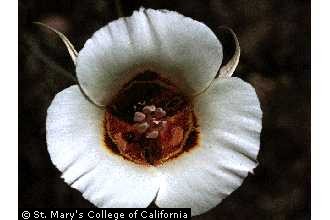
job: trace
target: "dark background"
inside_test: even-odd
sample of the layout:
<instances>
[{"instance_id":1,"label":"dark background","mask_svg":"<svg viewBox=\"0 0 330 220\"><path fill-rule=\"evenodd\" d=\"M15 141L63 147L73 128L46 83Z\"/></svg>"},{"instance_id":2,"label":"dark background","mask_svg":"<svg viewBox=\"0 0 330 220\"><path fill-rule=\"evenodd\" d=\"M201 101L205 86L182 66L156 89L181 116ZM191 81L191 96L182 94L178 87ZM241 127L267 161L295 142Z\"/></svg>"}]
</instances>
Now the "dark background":
<instances>
[{"instance_id":1,"label":"dark background","mask_svg":"<svg viewBox=\"0 0 330 220\"><path fill-rule=\"evenodd\" d=\"M264 114L260 153L258 157L260 164L255 171L255 175L247 178L241 187L210 212L195 219L274 219L278 220L291 219L310 219L310 10L310 2L298 0L274 1L246 0L224 1L211 0L169 1L150 0L140 1L126 0L121 2L124 15L128 16L142 5L146 8L164 8L177 11L196 20L204 22L217 34L220 25L225 25L234 29L238 36L241 46L241 60L234 76L238 76L251 83L256 89ZM88 201L84 200L79 192L71 188L60 179L61 174L52 164L46 149L45 132L46 111L55 94L74 83L74 66L62 42L53 34L32 24L33 21L41 21L55 27L65 33L79 51L83 44L96 30L118 17L114 1L69 1L21 0L19 4L19 207L94 207Z\"/></svg>"}]
</instances>

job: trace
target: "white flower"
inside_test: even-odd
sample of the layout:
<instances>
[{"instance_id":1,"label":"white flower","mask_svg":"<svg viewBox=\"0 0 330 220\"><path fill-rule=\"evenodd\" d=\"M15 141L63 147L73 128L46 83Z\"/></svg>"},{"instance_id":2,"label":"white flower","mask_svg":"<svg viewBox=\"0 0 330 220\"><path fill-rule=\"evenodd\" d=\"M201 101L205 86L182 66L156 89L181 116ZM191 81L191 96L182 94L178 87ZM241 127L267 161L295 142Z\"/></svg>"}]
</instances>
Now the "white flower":
<instances>
[{"instance_id":1,"label":"white flower","mask_svg":"<svg viewBox=\"0 0 330 220\"><path fill-rule=\"evenodd\" d=\"M62 36L76 65L76 73L80 85L74 85L58 93L48 109L46 126L48 150L52 161L61 172L66 183L80 191L83 196L98 207L146 207L153 201L160 207L192 207L192 215L199 215L214 207L241 185L244 179L257 165L256 159L259 149L262 114L257 96L253 88L238 78L230 78L238 62L238 56L220 70L220 76L215 79L222 62L222 45L211 30L203 24L172 11L161 10L141 9L128 18L121 18L110 23L96 32L85 44L82 50L77 55L71 44ZM172 113L169 107L164 106L160 100L173 101L173 94L180 94L178 100L184 103L179 108L175 107ZM161 85L161 89L169 87L164 93L159 92L155 95L150 95L149 86ZM134 131L131 138L137 136L137 142L131 145L124 137L126 130ZM108 149L105 142L105 136L116 143L117 153ZM193 130L196 134L190 150L185 149ZM147 71L154 73L143 79L131 80L138 75ZM149 149L142 143L154 144ZM163 137L168 129L169 135L167 139ZM138 82L143 86L130 86ZM150 83L155 75L157 82ZM123 116L132 118L124 121ZM195 116L198 123L192 122ZM141 148L132 151L137 145ZM165 94L170 94L168 99ZM93 105L91 101L99 106Z\"/></svg>"}]
</instances>

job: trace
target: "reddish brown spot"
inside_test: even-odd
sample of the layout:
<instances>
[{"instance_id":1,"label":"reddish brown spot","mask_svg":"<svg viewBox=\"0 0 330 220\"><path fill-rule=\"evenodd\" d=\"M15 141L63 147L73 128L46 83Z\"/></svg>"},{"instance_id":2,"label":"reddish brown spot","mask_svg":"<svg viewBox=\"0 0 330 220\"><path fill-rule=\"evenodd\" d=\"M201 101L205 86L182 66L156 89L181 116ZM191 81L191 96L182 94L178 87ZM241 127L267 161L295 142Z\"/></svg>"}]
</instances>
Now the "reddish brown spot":
<instances>
[{"instance_id":1,"label":"reddish brown spot","mask_svg":"<svg viewBox=\"0 0 330 220\"><path fill-rule=\"evenodd\" d=\"M124 157L138 164L147 164L158 165L174 157L196 145L198 137L197 129L197 125L193 111L193 107L188 98L180 93L177 88L159 76L158 74L148 72L139 75L129 82L109 104L105 116L105 142L113 152L118 153ZM160 123L151 123L147 130L142 132L139 128L142 122L134 121L134 116L136 111L143 112L144 106L155 106L164 110L167 114L163 114ZM151 137L150 134L158 134Z\"/></svg>"},{"instance_id":2,"label":"reddish brown spot","mask_svg":"<svg viewBox=\"0 0 330 220\"><path fill-rule=\"evenodd\" d=\"M108 134L107 132L106 123L107 125L106 120L104 120L104 124L103 133L104 131L103 139L105 146L112 152L116 154L120 154L119 150L118 150L117 146L112 140Z\"/></svg>"},{"instance_id":3,"label":"reddish brown spot","mask_svg":"<svg viewBox=\"0 0 330 220\"><path fill-rule=\"evenodd\" d=\"M175 146L180 144L183 140L184 130L180 127L176 127L171 130L171 132L172 136L168 143L171 146Z\"/></svg>"},{"instance_id":4,"label":"reddish brown spot","mask_svg":"<svg viewBox=\"0 0 330 220\"><path fill-rule=\"evenodd\" d=\"M183 151L187 152L194 147L198 145L199 139L199 131L197 129L193 129L189 135L183 148Z\"/></svg>"}]
</instances>

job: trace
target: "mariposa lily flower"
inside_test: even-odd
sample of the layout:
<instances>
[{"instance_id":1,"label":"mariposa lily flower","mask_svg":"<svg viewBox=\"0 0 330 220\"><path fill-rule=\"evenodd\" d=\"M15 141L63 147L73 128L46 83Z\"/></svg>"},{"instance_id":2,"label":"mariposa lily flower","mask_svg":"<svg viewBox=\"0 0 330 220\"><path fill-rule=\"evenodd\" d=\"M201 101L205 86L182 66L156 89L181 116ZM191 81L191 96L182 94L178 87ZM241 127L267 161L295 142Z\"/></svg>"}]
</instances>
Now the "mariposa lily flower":
<instances>
[{"instance_id":1,"label":"mariposa lily flower","mask_svg":"<svg viewBox=\"0 0 330 220\"><path fill-rule=\"evenodd\" d=\"M163 10L141 9L130 17L120 18L95 32L78 54L72 45L61 33L57 32L65 43L75 64L78 83L58 93L48 109L46 124L48 149L52 162L62 173L65 182L82 193L83 197L99 207L147 207L153 200L160 208L175 207L187 207L192 209L192 215L199 215L214 207L241 185L245 177L256 167L259 148L262 114L257 96L252 86L238 78L231 77L238 63L239 53L237 38L234 39L237 45L235 54L226 65L221 66L223 56L222 45L213 32L204 24L172 11Z\"/></svg>"}]
</instances>

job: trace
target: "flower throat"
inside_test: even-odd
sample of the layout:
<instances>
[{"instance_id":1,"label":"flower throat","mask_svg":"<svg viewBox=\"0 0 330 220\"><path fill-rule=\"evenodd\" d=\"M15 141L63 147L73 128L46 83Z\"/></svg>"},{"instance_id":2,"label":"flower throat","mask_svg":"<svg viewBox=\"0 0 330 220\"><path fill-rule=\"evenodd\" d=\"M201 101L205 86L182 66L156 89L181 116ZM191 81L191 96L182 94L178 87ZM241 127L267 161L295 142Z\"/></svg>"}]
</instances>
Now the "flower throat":
<instances>
[{"instance_id":1,"label":"flower throat","mask_svg":"<svg viewBox=\"0 0 330 220\"><path fill-rule=\"evenodd\" d=\"M104 124L105 132L104 134L106 146L113 152L121 155L125 158L139 164L145 164L158 165L188 150L197 144L199 134L196 119L193 111L193 107L188 97L184 96L175 86L158 74L147 70L146 72L139 74L126 84L122 88L109 104L106 109Z\"/></svg>"}]
</instances>

